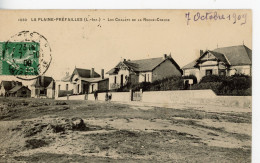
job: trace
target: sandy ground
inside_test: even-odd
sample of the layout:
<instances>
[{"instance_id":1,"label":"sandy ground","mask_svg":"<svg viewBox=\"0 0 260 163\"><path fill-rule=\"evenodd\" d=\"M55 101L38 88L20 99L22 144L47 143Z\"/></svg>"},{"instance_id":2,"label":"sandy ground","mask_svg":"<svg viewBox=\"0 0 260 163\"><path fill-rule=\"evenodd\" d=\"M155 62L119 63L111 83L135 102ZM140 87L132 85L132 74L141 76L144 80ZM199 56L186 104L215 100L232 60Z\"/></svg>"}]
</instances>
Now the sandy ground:
<instances>
[{"instance_id":1,"label":"sandy ground","mask_svg":"<svg viewBox=\"0 0 260 163\"><path fill-rule=\"evenodd\" d=\"M0 162L251 162L251 108L234 108L211 106L174 105L168 106L163 106L160 104L144 104L139 102L127 103L112 103L88 101L58 101L46 99L21 99L17 98L9 99L0 98Z\"/></svg>"}]
</instances>

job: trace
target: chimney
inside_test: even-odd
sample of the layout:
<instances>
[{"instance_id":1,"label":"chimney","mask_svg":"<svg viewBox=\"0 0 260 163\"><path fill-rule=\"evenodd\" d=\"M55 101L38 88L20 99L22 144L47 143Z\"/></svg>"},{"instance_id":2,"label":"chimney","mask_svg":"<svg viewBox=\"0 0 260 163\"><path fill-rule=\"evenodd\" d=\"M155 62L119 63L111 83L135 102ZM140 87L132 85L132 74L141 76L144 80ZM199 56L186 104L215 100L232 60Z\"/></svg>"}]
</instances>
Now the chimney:
<instances>
[{"instance_id":1,"label":"chimney","mask_svg":"<svg viewBox=\"0 0 260 163\"><path fill-rule=\"evenodd\" d=\"M104 69L101 69L101 78L104 79Z\"/></svg>"},{"instance_id":2,"label":"chimney","mask_svg":"<svg viewBox=\"0 0 260 163\"><path fill-rule=\"evenodd\" d=\"M93 78L94 78L94 68L92 68L91 71L90 77Z\"/></svg>"},{"instance_id":3,"label":"chimney","mask_svg":"<svg viewBox=\"0 0 260 163\"><path fill-rule=\"evenodd\" d=\"M123 62L127 60L125 58L121 58L121 62Z\"/></svg>"},{"instance_id":4,"label":"chimney","mask_svg":"<svg viewBox=\"0 0 260 163\"><path fill-rule=\"evenodd\" d=\"M40 85L44 86L44 76L40 76L41 81L40 82L41 84Z\"/></svg>"},{"instance_id":5,"label":"chimney","mask_svg":"<svg viewBox=\"0 0 260 163\"><path fill-rule=\"evenodd\" d=\"M204 55L203 54L203 50L200 50L200 56Z\"/></svg>"},{"instance_id":6,"label":"chimney","mask_svg":"<svg viewBox=\"0 0 260 163\"><path fill-rule=\"evenodd\" d=\"M164 54L163 57L163 59L166 59L167 58L167 54Z\"/></svg>"}]
</instances>

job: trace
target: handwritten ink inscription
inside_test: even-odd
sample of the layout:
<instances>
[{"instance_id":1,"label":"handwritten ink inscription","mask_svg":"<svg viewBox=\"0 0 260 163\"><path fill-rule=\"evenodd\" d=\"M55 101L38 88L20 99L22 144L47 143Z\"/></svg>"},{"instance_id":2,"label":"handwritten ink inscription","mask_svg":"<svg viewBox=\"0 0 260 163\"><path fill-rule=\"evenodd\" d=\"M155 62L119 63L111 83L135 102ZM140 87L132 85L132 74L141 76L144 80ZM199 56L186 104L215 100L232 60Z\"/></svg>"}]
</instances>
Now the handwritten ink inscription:
<instances>
[{"instance_id":1,"label":"handwritten ink inscription","mask_svg":"<svg viewBox=\"0 0 260 163\"><path fill-rule=\"evenodd\" d=\"M223 14L216 11L214 12L197 12L194 14L190 12L185 13L185 17L188 25L191 23L189 22L209 21L222 21L224 20L229 21L234 24L236 24L243 25L247 23L247 15L246 13L244 14L230 13L232 14Z\"/></svg>"}]
</instances>

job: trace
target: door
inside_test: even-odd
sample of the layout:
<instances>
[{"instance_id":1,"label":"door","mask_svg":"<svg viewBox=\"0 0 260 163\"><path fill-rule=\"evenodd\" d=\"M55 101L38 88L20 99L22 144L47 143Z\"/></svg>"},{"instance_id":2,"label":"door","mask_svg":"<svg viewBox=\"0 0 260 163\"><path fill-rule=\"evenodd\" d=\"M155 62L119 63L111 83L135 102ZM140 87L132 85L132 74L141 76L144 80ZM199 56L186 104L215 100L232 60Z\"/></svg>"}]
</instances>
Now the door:
<instances>
[{"instance_id":1,"label":"door","mask_svg":"<svg viewBox=\"0 0 260 163\"><path fill-rule=\"evenodd\" d=\"M88 93L88 91L89 85L87 84L83 84L83 93Z\"/></svg>"},{"instance_id":2,"label":"door","mask_svg":"<svg viewBox=\"0 0 260 163\"><path fill-rule=\"evenodd\" d=\"M121 80L120 85L122 88L123 84L123 73L121 76Z\"/></svg>"},{"instance_id":3,"label":"door","mask_svg":"<svg viewBox=\"0 0 260 163\"><path fill-rule=\"evenodd\" d=\"M132 94L132 100L135 101L141 101L142 99L142 92L138 91L134 92Z\"/></svg>"}]
</instances>

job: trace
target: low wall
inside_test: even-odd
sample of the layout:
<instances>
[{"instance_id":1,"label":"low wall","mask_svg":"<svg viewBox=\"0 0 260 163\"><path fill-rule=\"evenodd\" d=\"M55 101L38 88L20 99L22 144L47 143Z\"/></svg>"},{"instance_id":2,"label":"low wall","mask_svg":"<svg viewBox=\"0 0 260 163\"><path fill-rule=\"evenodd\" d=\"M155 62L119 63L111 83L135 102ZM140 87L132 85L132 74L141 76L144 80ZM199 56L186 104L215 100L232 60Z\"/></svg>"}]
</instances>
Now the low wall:
<instances>
[{"instance_id":1,"label":"low wall","mask_svg":"<svg viewBox=\"0 0 260 163\"><path fill-rule=\"evenodd\" d=\"M143 92L142 98L142 102L152 103L179 104L191 104L212 105L234 107L241 107L246 108L251 107L252 103L252 97L250 96L218 96L211 90L180 90L176 91L159 91ZM130 101L130 92L112 92L112 100L110 101L119 101L126 102ZM86 99L85 99L85 95L77 95L69 96L69 100L91 100L95 100L94 95L95 94L88 94ZM98 93L98 100L101 101L105 101L105 97L106 93ZM58 97L60 98L55 98L58 100L67 100L67 97Z\"/></svg>"},{"instance_id":2,"label":"low wall","mask_svg":"<svg viewBox=\"0 0 260 163\"><path fill-rule=\"evenodd\" d=\"M130 92L112 92L112 97L111 101L124 101L122 102L130 101ZM69 100L90 100L95 100L94 95L95 94L88 94L86 98L87 99L85 99L85 95L77 95L69 96ZM98 100L101 101L105 101L105 97L106 93L98 93ZM67 100L67 97L59 97L57 98L55 99L57 100Z\"/></svg>"},{"instance_id":3,"label":"low wall","mask_svg":"<svg viewBox=\"0 0 260 163\"><path fill-rule=\"evenodd\" d=\"M127 101L130 101L130 92L111 92L112 96L111 102L112 101L125 101L123 102ZM98 100L102 101L106 101L105 100L106 93L98 93ZM94 95L95 94L88 94L88 100L95 100Z\"/></svg>"},{"instance_id":4,"label":"low wall","mask_svg":"<svg viewBox=\"0 0 260 163\"><path fill-rule=\"evenodd\" d=\"M74 96L69 96L69 100L85 100L85 95L72 95ZM59 100L67 100L67 96L63 97L57 97L54 99Z\"/></svg>"},{"instance_id":5,"label":"low wall","mask_svg":"<svg viewBox=\"0 0 260 163\"><path fill-rule=\"evenodd\" d=\"M144 92L143 95L142 101L145 102L150 102L167 103L184 102L188 102L192 99L197 98L209 99L210 98L215 98L217 97L215 93L211 90L180 90L176 91L158 91Z\"/></svg>"}]
</instances>

